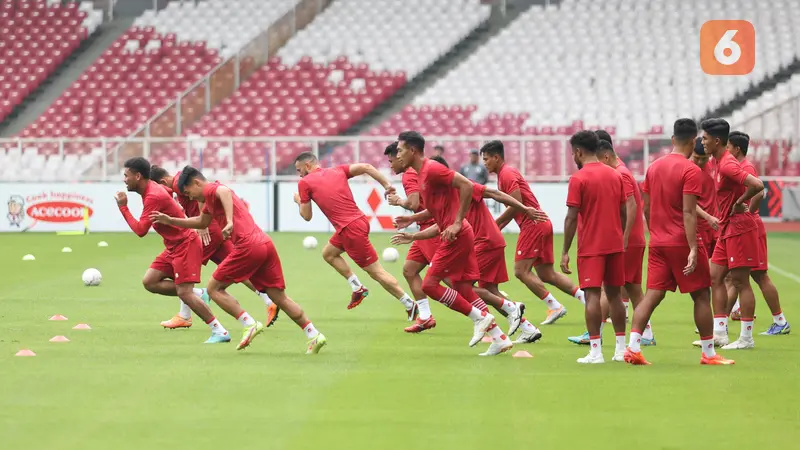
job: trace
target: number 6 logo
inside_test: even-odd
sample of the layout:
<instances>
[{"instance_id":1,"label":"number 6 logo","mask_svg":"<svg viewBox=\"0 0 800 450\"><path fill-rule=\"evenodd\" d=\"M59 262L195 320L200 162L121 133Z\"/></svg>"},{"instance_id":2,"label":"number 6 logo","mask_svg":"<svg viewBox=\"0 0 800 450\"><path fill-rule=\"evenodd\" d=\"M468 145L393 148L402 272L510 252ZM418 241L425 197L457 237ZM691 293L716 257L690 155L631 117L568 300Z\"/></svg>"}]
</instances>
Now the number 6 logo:
<instances>
[{"instance_id":1,"label":"number 6 logo","mask_svg":"<svg viewBox=\"0 0 800 450\"><path fill-rule=\"evenodd\" d=\"M750 22L742 20L712 20L704 23L700 31L700 61L702 70L708 75L746 75L754 70L755 62L755 31L753 26Z\"/></svg>"}]
</instances>

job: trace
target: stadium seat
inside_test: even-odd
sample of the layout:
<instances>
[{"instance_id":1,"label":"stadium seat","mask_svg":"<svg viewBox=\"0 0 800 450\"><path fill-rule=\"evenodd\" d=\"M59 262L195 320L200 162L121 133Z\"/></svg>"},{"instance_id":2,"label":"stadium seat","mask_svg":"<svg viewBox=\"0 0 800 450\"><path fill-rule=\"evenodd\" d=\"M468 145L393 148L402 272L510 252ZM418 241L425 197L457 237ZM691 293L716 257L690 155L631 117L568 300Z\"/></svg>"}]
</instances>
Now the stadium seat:
<instances>
[{"instance_id":1,"label":"stadium seat","mask_svg":"<svg viewBox=\"0 0 800 450\"><path fill-rule=\"evenodd\" d=\"M102 22L102 11L94 10L92 2L83 2L80 6L76 3L61 4L42 0L0 0L0 123L72 54L88 36L94 33Z\"/></svg>"}]
</instances>

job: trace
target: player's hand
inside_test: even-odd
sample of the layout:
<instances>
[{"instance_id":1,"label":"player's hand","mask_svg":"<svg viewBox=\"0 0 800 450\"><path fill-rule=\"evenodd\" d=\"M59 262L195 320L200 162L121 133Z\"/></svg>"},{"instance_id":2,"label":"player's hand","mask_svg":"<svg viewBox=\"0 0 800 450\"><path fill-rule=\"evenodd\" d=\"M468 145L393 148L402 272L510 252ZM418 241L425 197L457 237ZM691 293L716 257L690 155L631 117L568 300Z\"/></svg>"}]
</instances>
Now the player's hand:
<instances>
[{"instance_id":1,"label":"player's hand","mask_svg":"<svg viewBox=\"0 0 800 450\"><path fill-rule=\"evenodd\" d=\"M697 264L697 248L692 248L689 254L686 267L683 270L683 274L688 276L689 274L693 273L696 268Z\"/></svg>"},{"instance_id":2,"label":"player's hand","mask_svg":"<svg viewBox=\"0 0 800 450\"><path fill-rule=\"evenodd\" d=\"M402 245L409 244L414 241L413 237L413 233L404 232L400 232L392 236L391 241L392 245Z\"/></svg>"},{"instance_id":3,"label":"player's hand","mask_svg":"<svg viewBox=\"0 0 800 450\"><path fill-rule=\"evenodd\" d=\"M149 217L152 222L167 225L171 225L172 217L160 212L156 211L151 213Z\"/></svg>"},{"instance_id":4,"label":"player's hand","mask_svg":"<svg viewBox=\"0 0 800 450\"><path fill-rule=\"evenodd\" d=\"M395 194L391 194L387 196L388 202L388 203L393 206L401 206L401 201L400 197Z\"/></svg>"},{"instance_id":5,"label":"player's hand","mask_svg":"<svg viewBox=\"0 0 800 450\"><path fill-rule=\"evenodd\" d=\"M125 192L119 191L114 196L115 199L119 207L126 206L127 204L127 195Z\"/></svg>"},{"instance_id":6,"label":"player's hand","mask_svg":"<svg viewBox=\"0 0 800 450\"><path fill-rule=\"evenodd\" d=\"M197 232L201 239L203 246L207 246L210 245L211 241L209 230L207 228L205 229L197 230Z\"/></svg>"},{"instance_id":7,"label":"player's hand","mask_svg":"<svg viewBox=\"0 0 800 450\"><path fill-rule=\"evenodd\" d=\"M400 229L406 228L412 224L413 222L410 217L411 216L399 216L394 218L394 224L395 228Z\"/></svg>"},{"instance_id":8,"label":"player's hand","mask_svg":"<svg viewBox=\"0 0 800 450\"><path fill-rule=\"evenodd\" d=\"M569 254L565 253L562 256L560 266L562 272L566 274L570 274L572 273L570 269L569 270L569 265L570 259Z\"/></svg>"},{"instance_id":9,"label":"player's hand","mask_svg":"<svg viewBox=\"0 0 800 450\"><path fill-rule=\"evenodd\" d=\"M709 220L708 218L707 221L711 228L716 231L719 230L719 225L720 221L717 217L709 216Z\"/></svg>"},{"instance_id":10,"label":"player's hand","mask_svg":"<svg viewBox=\"0 0 800 450\"><path fill-rule=\"evenodd\" d=\"M299 194L300 193L295 192L293 196L294 202L299 205L301 204L301 200Z\"/></svg>"},{"instance_id":11,"label":"player's hand","mask_svg":"<svg viewBox=\"0 0 800 450\"><path fill-rule=\"evenodd\" d=\"M528 207L526 213L527 217L536 222L545 222L549 220L549 218L545 212L541 210L532 207Z\"/></svg>"},{"instance_id":12,"label":"player's hand","mask_svg":"<svg viewBox=\"0 0 800 450\"><path fill-rule=\"evenodd\" d=\"M629 240L629 235L625 234L627 235L624 235L623 244L623 251L627 251Z\"/></svg>"},{"instance_id":13,"label":"player's hand","mask_svg":"<svg viewBox=\"0 0 800 450\"><path fill-rule=\"evenodd\" d=\"M462 228L462 224L460 222L456 222L447 227L442 234L442 238L450 243L456 239Z\"/></svg>"},{"instance_id":14,"label":"player's hand","mask_svg":"<svg viewBox=\"0 0 800 450\"><path fill-rule=\"evenodd\" d=\"M390 186L385 188L384 196L388 199L389 197L393 195L396 196L396 189L395 187L390 185Z\"/></svg>"},{"instance_id":15,"label":"player's hand","mask_svg":"<svg viewBox=\"0 0 800 450\"><path fill-rule=\"evenodd\" d=\"M741 200L737 200L735 204L733 205L731 213L731 216L735 214L743 213L747 211L747 209L743 202Z\"/></svg>"},{"instance_id":16,"label":"player's hand","mask_svg":"<svg viewBox=\"0 0 800 450\"><path fill-rule=\"evenodd\" d=\"M222 230L223 239L227 240L228 239L229 239L233 231L233 224L232 222L228 222L224 228Z\"/></svg>"}]
</instances>

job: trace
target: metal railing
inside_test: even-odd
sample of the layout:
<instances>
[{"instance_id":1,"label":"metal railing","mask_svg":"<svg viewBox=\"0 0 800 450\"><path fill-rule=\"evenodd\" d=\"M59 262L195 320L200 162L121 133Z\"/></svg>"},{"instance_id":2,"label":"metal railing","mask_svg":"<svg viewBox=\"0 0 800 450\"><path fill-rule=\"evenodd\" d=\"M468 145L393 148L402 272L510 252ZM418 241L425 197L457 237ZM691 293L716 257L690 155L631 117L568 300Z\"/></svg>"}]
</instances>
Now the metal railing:
<instances>
[{"instance_id":1,"label":"metal railing","mask_svg":"<svg viewBox=\"0 0 800 450\"><path fill-rule=\"evenodd\" d=\"M294 179L294 158L303 151L311 151L318 155L325 166L367 161L389 174L389 164L383 153L384 147L395 140L396 136L376 136L338 137L233 137L196 139L184 137L173 138L97 139L0 139L0 181L29 181L63 179L83 181L118 181L125 160L134 156L143 156L171 171L190 163L219 180ZM445 147L444 157L457 169L468 160L469 149L476 149L489 139L500 139L505 143L507 163L519 169L528 180L543 182L564 182L576 169L568 143L569 136L427 136L426 148L431 149L437 144ZM642 179L650 162L671 150L670 136L648 136L628 139L615 139L615 148L636 177ZM771 155L760 155L755 162L763 175ZM800 177L763 177L788 181L800 181ZM136 145L118 145L123 142Z\"/></svg>"}]
</instances>

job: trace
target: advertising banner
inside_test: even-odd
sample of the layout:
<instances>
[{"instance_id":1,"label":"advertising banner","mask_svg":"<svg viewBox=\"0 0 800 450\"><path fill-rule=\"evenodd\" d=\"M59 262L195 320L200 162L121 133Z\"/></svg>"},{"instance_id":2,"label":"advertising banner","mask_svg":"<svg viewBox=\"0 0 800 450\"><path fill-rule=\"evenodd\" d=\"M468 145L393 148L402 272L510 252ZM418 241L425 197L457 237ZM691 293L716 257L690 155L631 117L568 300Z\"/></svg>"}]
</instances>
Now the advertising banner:
<instances>
[{"instance_id":1,"label":"advertising banner","mask_svg":"<svg viewBox=\"0 0 800 450\"><path fill-rule=\"evenodd\" d=\"M114 196L115 192L125 189L123 183L0 183L0 198L5 202L4 217L0 218L0 232L26 232L84 231L84 217L88 218L88 230L100 232L130 230L118 209ZM246 203L257 224L265 230L271 230L272 224L271 220L273 191L271 183L234 183L229 185ZM128 205L133 215L138 218L142 210L141 197L135 193L128 193Z\"/></svg>"}]
</instances>

